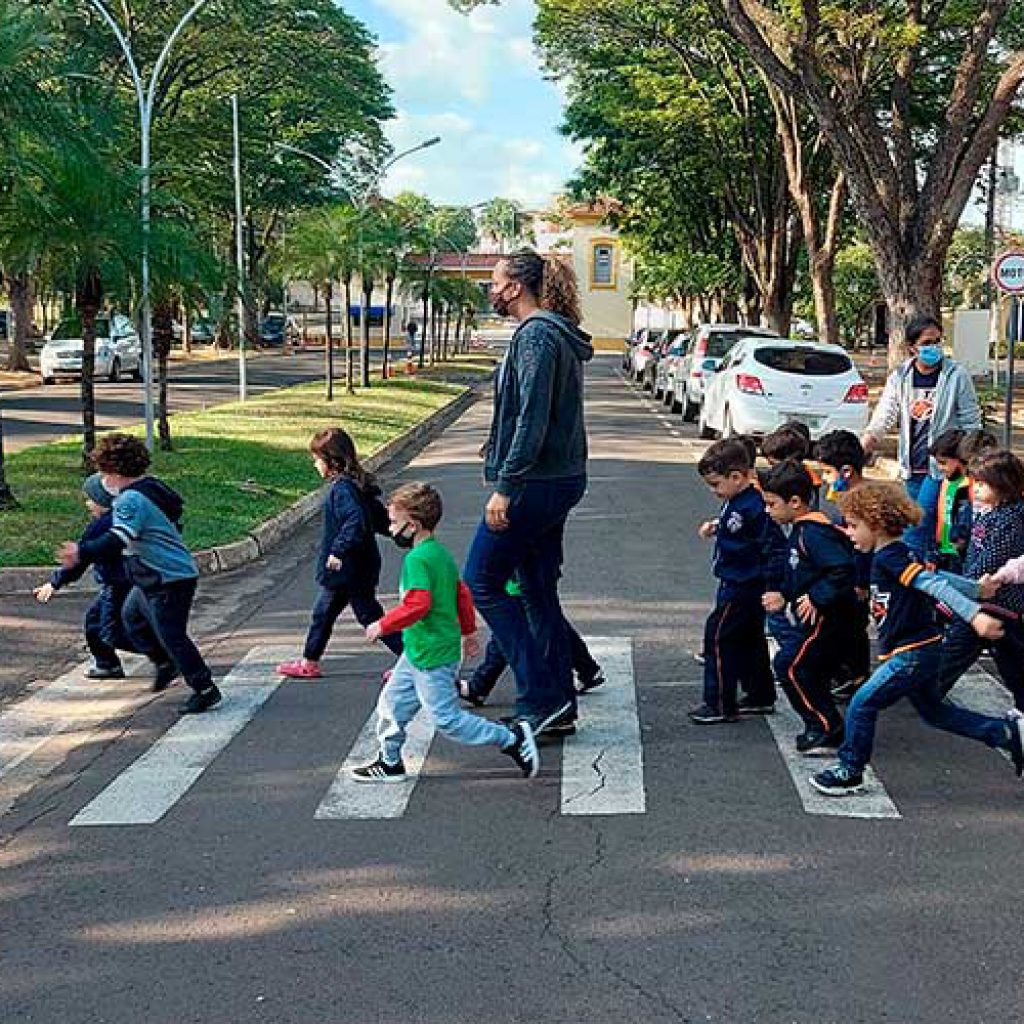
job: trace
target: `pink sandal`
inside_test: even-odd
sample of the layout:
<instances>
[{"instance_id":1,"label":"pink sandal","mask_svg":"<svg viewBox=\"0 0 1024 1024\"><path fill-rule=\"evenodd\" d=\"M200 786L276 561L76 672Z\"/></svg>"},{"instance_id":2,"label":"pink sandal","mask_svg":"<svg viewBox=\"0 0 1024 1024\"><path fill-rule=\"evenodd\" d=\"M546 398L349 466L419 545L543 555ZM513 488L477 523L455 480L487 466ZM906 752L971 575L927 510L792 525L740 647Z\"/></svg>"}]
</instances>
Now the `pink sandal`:
<instances>
[{"instance_id":1,"label":"pink sandal","mask_svg":"<svg viewBox=\"0 0 1024 1024\"><path fill-rule=\"evenodd\" d=\"M275 668L278 674L288 678L311 679L317 679L323 677L319 664L298 659L293 661L281 663Z\"/></svg>"}]
</instances>

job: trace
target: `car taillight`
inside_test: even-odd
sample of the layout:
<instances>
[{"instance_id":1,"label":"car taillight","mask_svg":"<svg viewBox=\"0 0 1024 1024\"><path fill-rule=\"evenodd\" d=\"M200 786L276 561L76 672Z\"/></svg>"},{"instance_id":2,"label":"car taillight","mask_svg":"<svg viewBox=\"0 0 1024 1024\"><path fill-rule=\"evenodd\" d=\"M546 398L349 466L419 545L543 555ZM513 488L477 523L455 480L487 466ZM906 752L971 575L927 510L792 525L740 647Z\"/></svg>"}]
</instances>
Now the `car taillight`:
<instances>
[{"instance_id":1,"label":"car taillight","mask_svg":"<svg viewBox=\"0 0 1024 1024\"><path fill-rule=\"evenodd\" d=\"M869 389L866 383L862 382L853 385L849 388L844 399L844 403L859 404L867 403L869 399Z\"/></svg>"},{"instance_id":2,"label":"car taillight","mask_svg":"<svg viewBox=\"0 0 1024 1024\"><path fill-rule=\"evenodd\" d=\"M738 374L736 378L736 385L739 391L745 394L760 395L764 396L764 390L761 380L756 376L748 374Z\"/></svg>"}]
</instances>

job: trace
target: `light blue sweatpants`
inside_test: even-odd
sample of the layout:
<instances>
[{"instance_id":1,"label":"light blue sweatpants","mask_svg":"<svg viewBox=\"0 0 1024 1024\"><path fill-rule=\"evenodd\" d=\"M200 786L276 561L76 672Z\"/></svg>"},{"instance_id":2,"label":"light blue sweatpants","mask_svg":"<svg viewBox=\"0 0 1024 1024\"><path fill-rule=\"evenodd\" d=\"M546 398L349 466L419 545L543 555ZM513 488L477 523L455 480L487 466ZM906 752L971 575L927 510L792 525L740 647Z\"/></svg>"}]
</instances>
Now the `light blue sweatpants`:
<instances>
[{"instance_id":1,"label":"light blue sweatpants","mask_svg":"<svg viewBox=\"0 0 1024 1024\"><path fill-rule=\"evenodd\" d=\"M383 760L390 765L399 762L406 735L406 728L422 706L440 733L457 742L468 745L507 747L515 741L515 736L508 727L466 711L459 705L456 686L459 663L428 670L417 669L404 654L396 664L389 680L382 689L377 706L377 733Z\"/></svg>"}]
</instances>

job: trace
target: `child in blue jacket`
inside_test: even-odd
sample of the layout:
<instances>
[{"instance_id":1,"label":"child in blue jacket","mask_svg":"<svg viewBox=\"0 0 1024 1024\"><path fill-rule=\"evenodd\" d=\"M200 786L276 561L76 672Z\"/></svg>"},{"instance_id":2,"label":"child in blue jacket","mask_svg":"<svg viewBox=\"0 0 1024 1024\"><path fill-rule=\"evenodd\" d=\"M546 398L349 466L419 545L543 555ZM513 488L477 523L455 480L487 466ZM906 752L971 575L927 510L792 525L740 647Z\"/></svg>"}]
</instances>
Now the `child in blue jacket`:
<instances>
[{"instance_id":1,"label":"child in blue jacket","mask_svg":"<svg viewBox=\"0 0 1024 1024\"><path fill-rule=\"evenodd\" d=\"M385 613L375 594L382 564L375 534L388 532L387 512L380 499L380 488L360 464L352 437L340 428L328 428L316 434L309 445L317 473L333 483L324 502L322 539L316 567L316 578L320 591L313 611L302 658L280 664L276 670L283 676L294 678L321 678L320 662L340 613L350 604L357 622L365 627L381 618ZM403 649L400 633L380 638L394 654L401 656Z\"/></svg>"},{"instance_id":2,"label":"child in blue jacket","mask_svg":"<svg viewBox=\"0 0 1024 1024\"><path fill-rule=\"evenodd\" d=\"M94 574L101 591L86 611L83 626L86 643L95 663L85 674L89 679L121 679L125 675L118 653L118 649L131 651L135 649L127 637L122 622L122 609L132 586L123 557L119 551L100 558L93 564ZM103 486L100 474L96 473L85 479L82 490L91 520L78 543L84 545L96 540L111 529L113 497ZM50 581L34 590L34 595L40 603L49 603L55 592L80 580L88 568L87 564L80 563L71 568L59 568L53 572Z\"/></svg>"}]
</instances>

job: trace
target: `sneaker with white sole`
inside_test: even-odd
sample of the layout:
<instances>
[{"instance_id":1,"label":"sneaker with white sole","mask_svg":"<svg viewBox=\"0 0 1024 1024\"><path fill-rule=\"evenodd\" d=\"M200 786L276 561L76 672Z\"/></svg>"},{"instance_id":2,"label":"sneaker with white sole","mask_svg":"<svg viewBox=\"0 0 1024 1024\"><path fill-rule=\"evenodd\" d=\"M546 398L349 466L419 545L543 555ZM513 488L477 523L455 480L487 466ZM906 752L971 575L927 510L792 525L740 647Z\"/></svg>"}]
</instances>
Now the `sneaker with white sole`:
<instances>
[{"instance_id":1,"label":"sneaker with white sole","mask_svg":"<svg viewBox=\"0 0 1024 1024\"><path fill-rule=\"evenodd\" d=\"M393 783L404 782L407 777L406 771L402 760L392 765L384 761L382 757L378 757L373 763L352 769L350 774L354 781L366 783Z\"/></svg>"},{"instance_id":2,"label":"sneaker with white sole","mask_svg":"<svg viewBox=\"0 0 1024 1024\"><path fill-rule=\"evenodd\" d=\"M501 748L503 753L512 758L516 762L525 778L535 778L540 770L540 757L535 737L530 723L525 720L517 720L510 723L509 727L515 738L511 745Z\"/></svg>"},{"instance_id":3,"label":"sneaker with white sole","mask_svg":"<svg viewBox=\"0 0 1024 1024\"><path fill-rule=\"evenodd\" d=\"M827 796L838 797L853 795L863 790L863 775L854 772L842 764L837 764L811 777L810 782L815 789Z\"/></svg>"},{"instance_id":4,"label":"sneaker with white sole","mask_svg":"<svg viewBox=\"0 0 1024 1024\"><path fill-rule=\"evenodd\" d=\"M1009 752L1018 778L1024 777L1024 713L1015 708L1008 710L1006 717L1006 721L1009 731Z\"/></svg>"}]
</instances>

